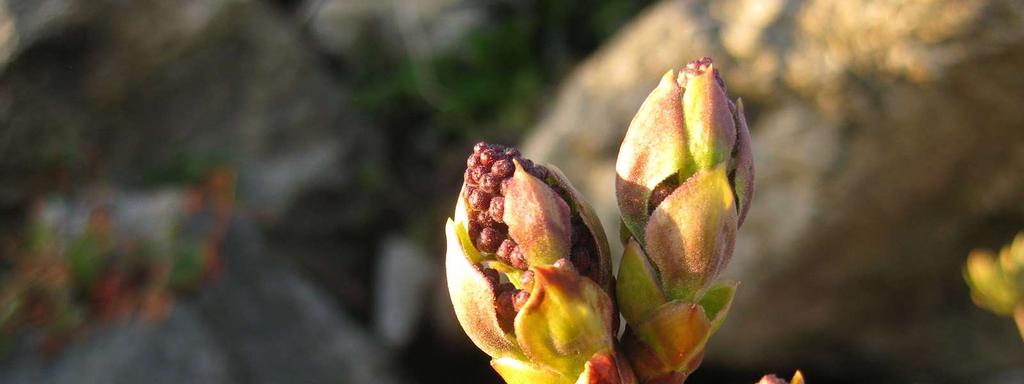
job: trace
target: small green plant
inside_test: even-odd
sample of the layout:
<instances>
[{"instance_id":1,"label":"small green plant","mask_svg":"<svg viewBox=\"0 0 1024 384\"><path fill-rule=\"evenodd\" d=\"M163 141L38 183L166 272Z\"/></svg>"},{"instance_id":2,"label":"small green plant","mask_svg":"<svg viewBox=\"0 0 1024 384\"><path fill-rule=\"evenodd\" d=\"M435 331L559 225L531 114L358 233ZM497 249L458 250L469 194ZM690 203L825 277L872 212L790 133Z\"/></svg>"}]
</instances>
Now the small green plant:
<instances>
[{"instance_id":1,"label":"small green plant","mask_svg":"<svg viewBox=\"0 0 1024 384\"><path fill-rule=\"evenodd\" d=\"M738 283L715 281L732 256L736 233L748 210L753 194L753 166L750 139L741 103L732 103L710 58L691 61L683 70L668 72L634 117L618 155L616 192L622 217L622 238L625 248L617 279L612 274L607 239L594 211L556 166L535 164L513 148L479 142L469 157L453 218L446 225L448 244L446 263L449 290L457 317L472 341L492 358L491 365L509 383L557 384L562 383L681 383L700 365L707 340L725 320ZM619 312L627 320L626 332L618 338ZM766 376L762 383L786 383L773 376ZM792 382L803 384L799 372Z\"/></svg>"},{"instance_id":2,"label":"small green plant","mask_svg":"<svg viewBox=\"0 0 1024 384\"><path fill-rule=\"evenodd\" d=\"M193 292L217 275L220 263L217 251L224 235L234 201L234 171L223 167L208 171L202 181L194 185L181 195L185 202L181 216L170 217L174 232L165 238L153 233L141 233L120 223L106 204L89 204L88 218L81 229L71 230L64 228L71 220L66 218L61 223L47 222L43 213L37 213L20 241L13 241L0 255L0 358L10 338L19 333L39 335L39 351L48 356L56 354L64 344L94 324L129 317L136 317L149 321L159 321L167 316L176 298ZM49 200L60 206L76 199L73 195L40 201L38 211L45 211ZM190 221L203 217L212 218L212 225L194 225Z\"/></svg>"},{"instance_id":3,"label":"small green plant","mask_svg":"<svg viewBox=\"0 0 1024 384\"><path fill-rule=\"evenodd\" d=\"M1016 323L1022 338L1024 338L1024 231L1017 234L1012 243L1003 247L997 255L987 250L975 250L970 253L963 271L964 277L970 288L973 301L979 306L999 315L1012 316Z\"/></svg>"}]
</instances>

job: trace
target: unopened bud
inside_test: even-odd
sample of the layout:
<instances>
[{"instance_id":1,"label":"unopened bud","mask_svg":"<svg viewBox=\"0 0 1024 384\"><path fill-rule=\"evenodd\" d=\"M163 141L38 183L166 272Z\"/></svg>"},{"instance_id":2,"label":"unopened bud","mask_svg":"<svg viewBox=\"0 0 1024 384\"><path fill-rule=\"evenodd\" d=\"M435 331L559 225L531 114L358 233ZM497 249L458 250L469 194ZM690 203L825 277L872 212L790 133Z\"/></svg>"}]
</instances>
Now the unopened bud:
<instances>
[{"instance_id":1,"label":"unopened bud","mask_svg":"<svg viewBox=\"0 0 1024 384\"><path fill-rule=\"evenodd\" d=\"M964 268L964 277L970 288L972 300L979 306L989 310L994 313L1005 316L1012 316L1016 322L1022 338L1024 338L1024 232L1017 235L1011 244L1003 247L997 255L985 250L976 250L971 252Z\"/></svg>"},{"instance_id":2,"label":"unopened bud","mask_svg":"<svg viewBox=\"0 0 1024 384\"><path fill-rule=\"evenodd\" d=\"M643 104L631 123L621 147L616 165L618 202L625 226L646 253L657 272L661 274L666 292L672 299L691 299L721 272L731 257L736 232L746 215L753 192L753 168L749 132L742 111L742 103L734 104L727 96L724 84L710 59L702 58L690 63L679 72L669 71Z\"/></svg>"},{"instance_id":3,"label":"unopened bud","mask_svg":"<svg viewBox=\"0 0 1024 384\"><path fill-rule=\"evenodd\" d=\"M614 335L617 320L610 295L614 283L606 238L593 210L557 169L551 166L535 164L521 156L518 150L479 142L466 162L465 182L457 203L454 218L447 223L448 249L446 260L449 290L460 324L477 346L494 358L492 365L510 383L574 383L588 369L600 378L615 378L606 363L611 360L616 373L625 360L615 358Z\"/></svg>"},{"instance_id":4,"label":"unopened bud","mask_svg":"<svg viewBox=\"0 0 1024 384\"><path fill-rule=\"evenodd\" d=\"M616 165L616 193L623 220L625 246L616 289L619 306L630 327L624 337L626 352L642 382L679 383L700 363L707 338L720 326L729 308L736 289L736 283L713 283L731 259L737 230L743 221L753 195L753 167L749 131L744 118L742 103L734 103L728 98L724 84L710 58L694 60L679 72L669 71L645 101L631 123L621 147Z\"/></svg>"},{"instance_id":5,"label":"unopened bud","mask_svg":"<svg viewBox=\"0 0 1024 384\"><path fill-rule=\"evenodd\" d=\"M780 378L774 375L767 375L762 378L757 384L804 384L804 380L801 372L797 371L794 375L792 379L788 381L782 378Z\"/></svg>"}]
</instances>

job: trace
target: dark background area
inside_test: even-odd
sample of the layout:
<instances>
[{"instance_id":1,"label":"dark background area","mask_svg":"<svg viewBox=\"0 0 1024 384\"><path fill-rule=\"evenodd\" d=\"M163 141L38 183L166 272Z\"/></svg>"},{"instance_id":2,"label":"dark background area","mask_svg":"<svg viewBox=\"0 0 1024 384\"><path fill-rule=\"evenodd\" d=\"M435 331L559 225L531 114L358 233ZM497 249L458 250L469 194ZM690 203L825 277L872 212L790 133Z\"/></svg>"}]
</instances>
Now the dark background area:
<instances>
[{"instance_id":1,"label":"dark background area","mask_svg":"<svg viewBox=\"0 0 1024 384\"><path fill-rule=\"evenodd\" d=\"M0 0L0 383L498 382L486 356L471 344L452 315L443 274L443 223L454 207L468 153L477 140L519 145L527 157L560 167L595 206L607 230L616 228L613 161L631 117L664 72L703 55L713 57L733 98L742 98L754 140L757 193L727 275L743 282L729 319L712 341L702 367L688 383L751 383L767 372L788 375L800 368L811 383L1018 383L1024 380L1024 347L1011 321L974 307L960 272L965 258L975 248L996 249L1024 228L1024 80L1024 7L1017 1L850 2L839 0L702 1L380 0ZM622 250L612 233L613 254Z\"/></svg>"}]
</instances>

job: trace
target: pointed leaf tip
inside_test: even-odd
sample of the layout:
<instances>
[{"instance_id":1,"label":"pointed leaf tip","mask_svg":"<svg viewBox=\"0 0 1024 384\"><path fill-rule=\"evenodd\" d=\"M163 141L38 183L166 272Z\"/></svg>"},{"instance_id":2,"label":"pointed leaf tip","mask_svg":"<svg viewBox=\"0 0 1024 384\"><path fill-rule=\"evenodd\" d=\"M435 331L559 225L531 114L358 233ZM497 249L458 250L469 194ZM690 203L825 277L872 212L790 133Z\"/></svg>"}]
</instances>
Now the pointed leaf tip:
<instances>
[{"instance_id":1,"label":"pointed leaf tip","mask_svg":"<svg viewBox=\"0 0 1024 384\"><path fill-rule=\"evenodd\" d=\"M737 282L726 281L713 284L704 294L699 303L704 310L706 315L711 323L711 329L710 333L715 333L721 326L731 307L732 302L735 296L739 283Z\"/></svg>"},{"instance_id":2,"label":"pointed leaf tip","mask_svg":"<svg viewBox=\"0 0 1024 384\"><path fill-rule=\"evenodd\" d=\"M682 98L688 142L689 151L698 170L709 169L730 157L736 141L737 134L734 120L729 106L730 102L723 88L716 79L714 65L709 63L707 70L689 78Z\"/></svg>"},{"instance_id":3,"label":"pointed leaf tip","mask_svg":"<svg viewBox=\"0 0 1024 384\"><path fill-rule=\"evenodd\" d=\"M516 159L514 175L508 180L505 192L503 221L508 225L509 235L521 248L530 265L550 265L559 259L569 256L571 232L570 209L563 199L559 196L544 182L525 171Z\"/></svg>"},{"instance_id":4,"label":"pointed leaf tip","mask_svg":"<svg viewBox=\"0 0 1024 384\"><path fill-rule=\"evenodd\" d=\"M801 371L797 370L794 375L792 379L790 384L804 384L804 379Z\"/></svg>"}]
</instances>

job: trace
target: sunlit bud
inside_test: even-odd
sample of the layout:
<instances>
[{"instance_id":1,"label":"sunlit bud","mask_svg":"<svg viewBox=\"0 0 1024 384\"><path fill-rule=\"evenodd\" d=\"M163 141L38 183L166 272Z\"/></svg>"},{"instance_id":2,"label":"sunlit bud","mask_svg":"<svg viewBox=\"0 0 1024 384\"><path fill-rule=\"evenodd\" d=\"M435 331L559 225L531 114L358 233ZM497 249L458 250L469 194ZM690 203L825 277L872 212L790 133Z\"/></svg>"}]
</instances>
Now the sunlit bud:
<instances>
[{"instance_id":1,"label":"sunlit bud","mask_svg":"<svg viewBox=\"0 0 1024 384\"><path fill-rule=\"evenodd\" d=\"M466 162L465 182L458 198L454 217L446 225L448 244L446 260L449 291L460 324L477 346L493 358L492 365L509 383L575 383L582 379L611 383L631 382L633 374L615 349L614 336L618 319L610 293L614 286L607 240L593 210L559 170L551 166L538 165L520 155L518 150L479 142Z\"/></svg>"},{"instance_id":2,"label":"sunlit bud","mask_svg":"<svg viewBox=\"0 0 1024 384\"><path fill-rule=\"evenodd\" d=\"M623 220L624 252L617 281L618 304L629 327L623 339L624 349L642 383L681 383L700 363L708 337L716 331L726 316L736 289L736 283L714 281L725 268L732 255L737 231L746 216L753 193L753 165L749 131L743 113L742 102L733 103L728 97L725 86L710 59L704 58L692 62L679 71L669 71L644 102L631 123L621 146L616 166L616 193Z\"/></svg>"},{"instance_id":3,"label":"sunlit bud","mask_svg":"<svg viewBox=\"0 0 1024 384\"><path fill-rule=\"evenodd\" d=\"M804 380L801 372L797 371L791 380L787 381L774 375L767 375L762 378L757 384L804 384Z\"/></svg>"},{"instance_id":4,"label":"sunlit bud","mask_svg":"<svg viewBox=\"0 0 1024 384\"><path fill-rule=\"evenodd\" d=\"M1022 338L1024 338L1024 232L1017 235L1011 244L1003 247L997 256L988 251L980 250L971 251L963 271L964 277L970 288L973 301L978 305L1000 315L1011 316L1015 319Z\"/></svg>"},{"instance_id":5,"label":"sunlit bud","mask_svg":"<svg viewBox=\"0 0 1024 384\"><path fill-rule=\"evenodd\" d=\"M643 104L631 123L621 147L616 165L617 179L617 197L625 228L625 237L632 237L639 244L639 251L660 278L659 285L670 299L692 300L724 269L732 255L736 233L746 215L753 193L753 167L749 133L743 114L742 103L734 104L727 96L724 84L710 59L702 58L690 63L680 71L669 71Z\"/></svg>"}]
</instances>

